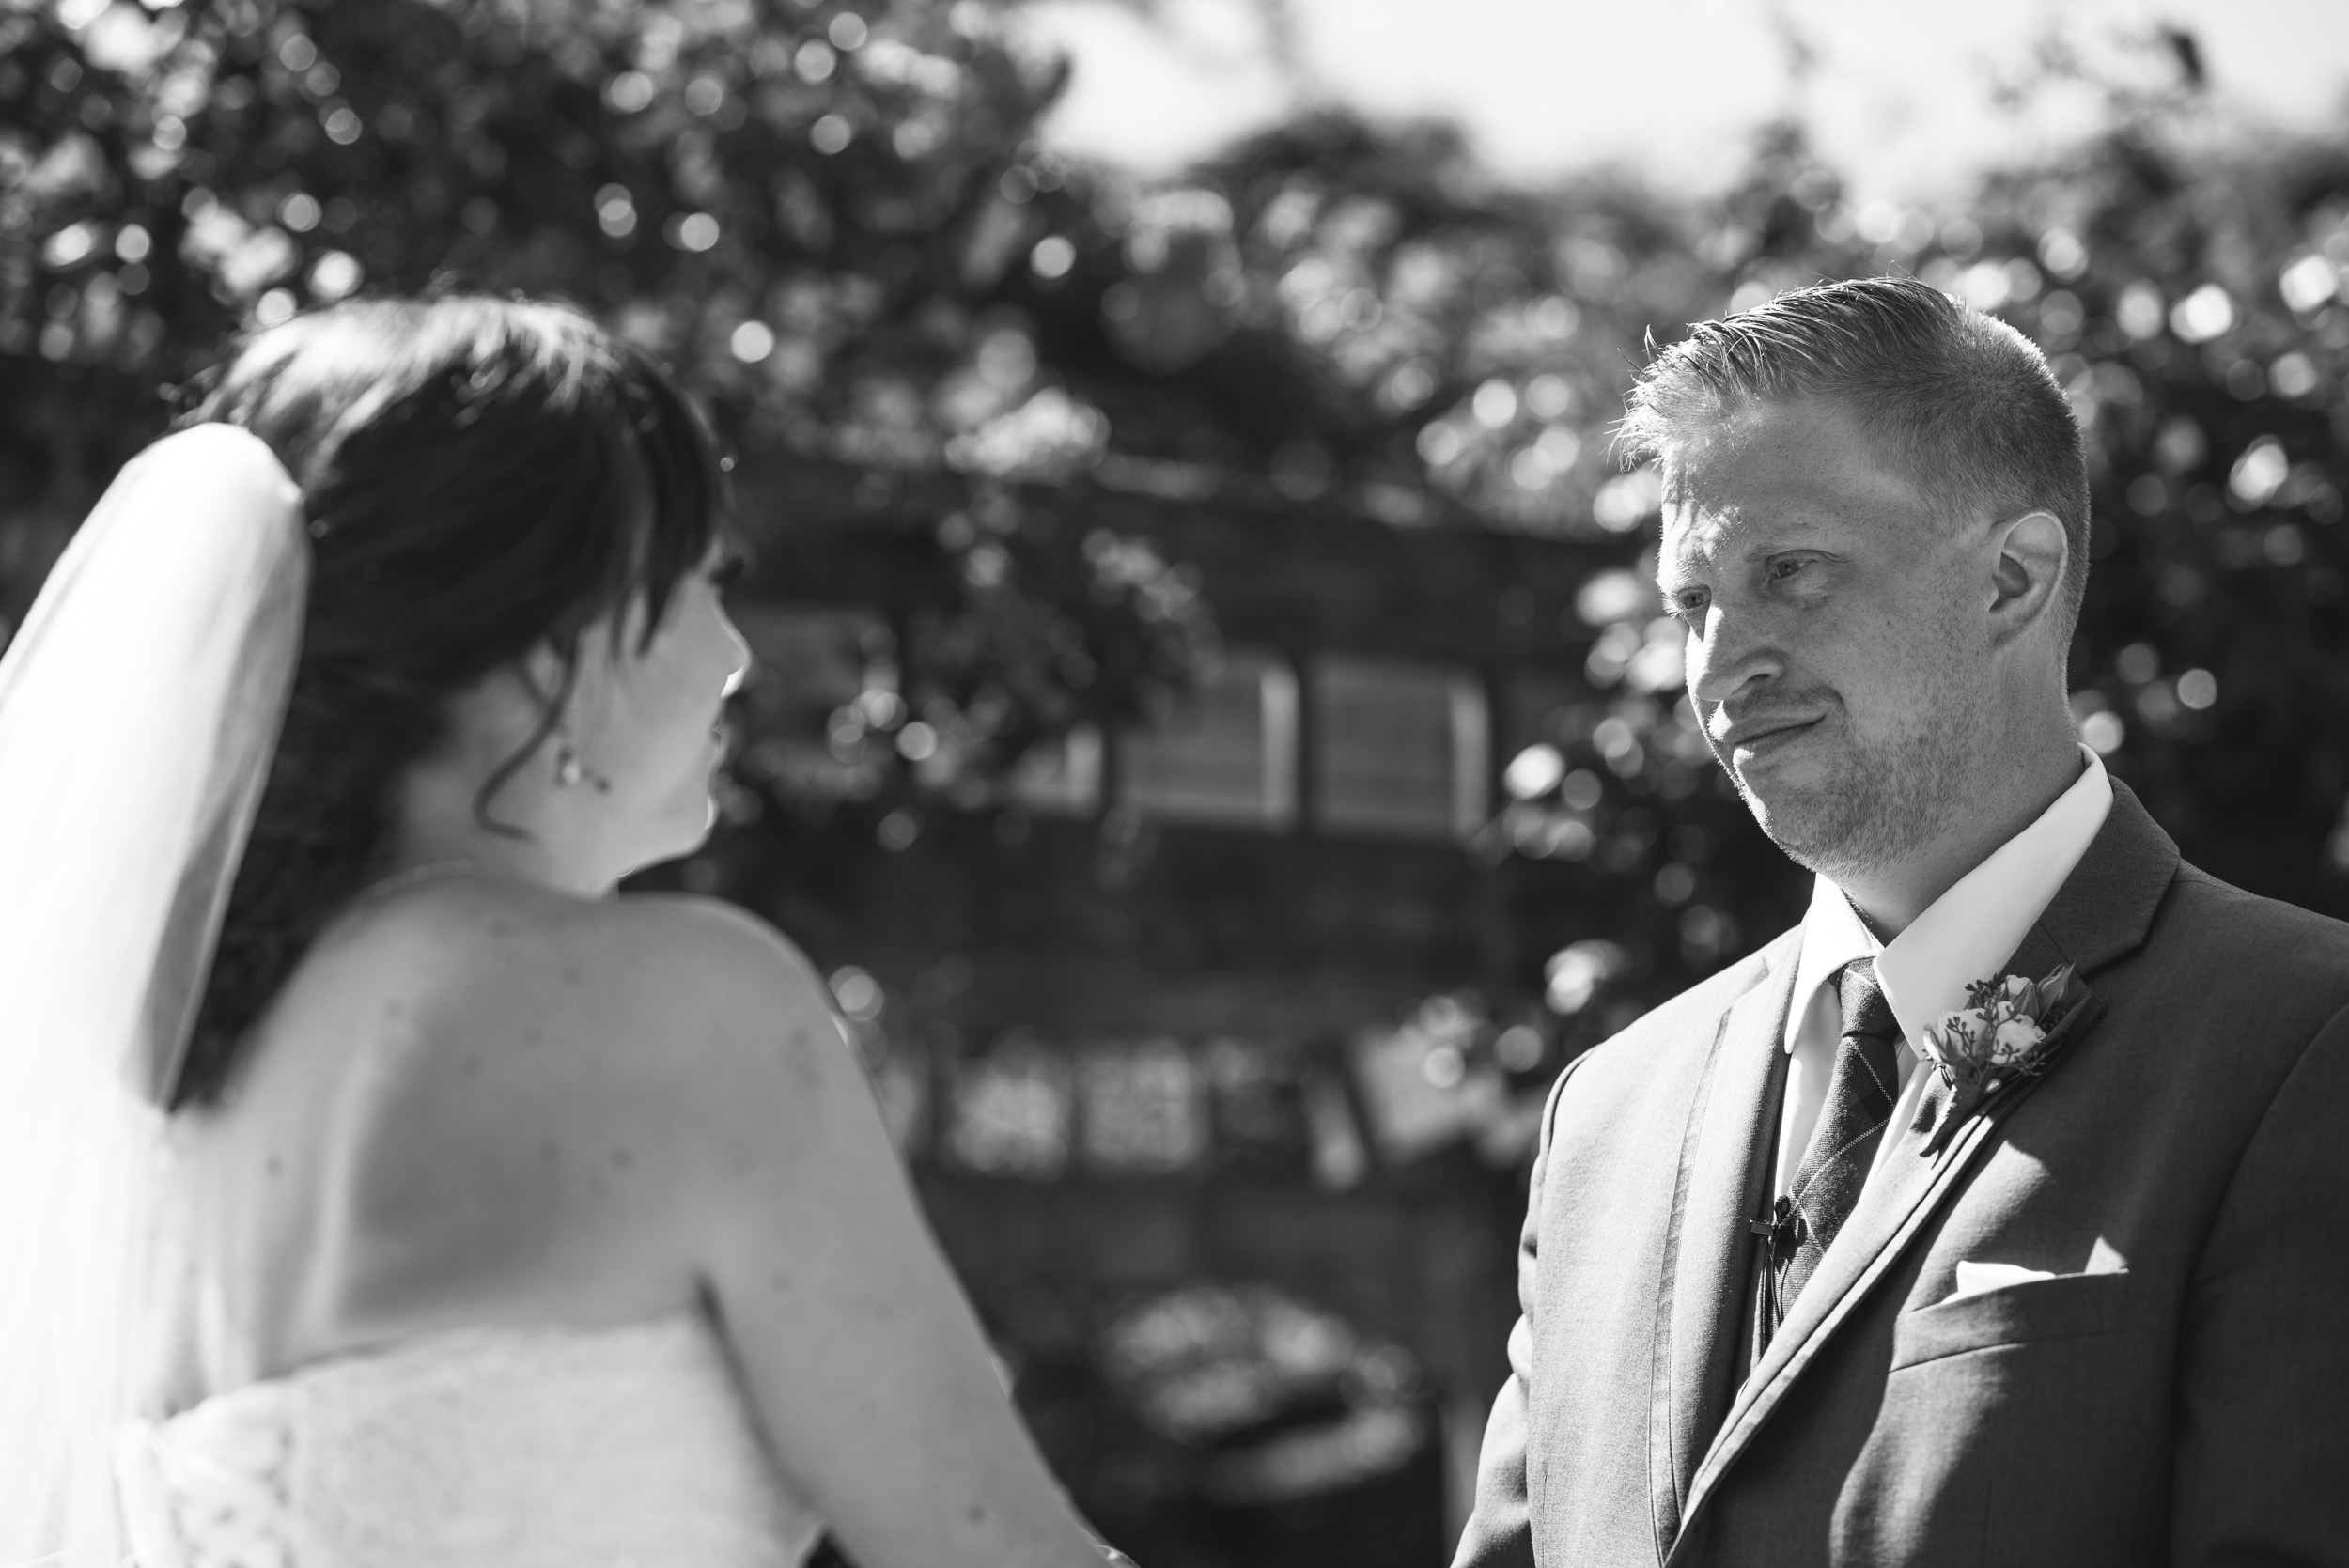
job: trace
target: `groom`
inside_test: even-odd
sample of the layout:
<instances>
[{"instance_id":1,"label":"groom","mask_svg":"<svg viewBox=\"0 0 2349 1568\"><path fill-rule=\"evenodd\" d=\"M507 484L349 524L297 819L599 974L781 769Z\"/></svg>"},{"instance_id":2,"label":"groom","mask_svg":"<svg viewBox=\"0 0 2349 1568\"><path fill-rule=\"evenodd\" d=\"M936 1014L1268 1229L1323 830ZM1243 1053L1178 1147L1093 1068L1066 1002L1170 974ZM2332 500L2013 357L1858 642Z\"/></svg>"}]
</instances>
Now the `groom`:
<instances>
[{"instance_id":1,"label":"groom","mask_svg":"<svg viewBox=\"0 0 2349 1568\"><path fill-rule=\"evenodd\" d=\"M1517 1323L1456 1568L1761 1565L2349 1564L2349 927L2233 890L2197 870L2071 731L2064 665L2087 571L2088 494L2079 432L2043 359L2019 334L1910 279L1872 279L1813 287L1697 329L1642 375L1625 433L1667 477L1660 586L1688 627L1688 685L1715 753L1766 832L1817 878L1802 924L1572 1063L1550 1095L1522 1239ZM2069 965L2072 986L2007 992L1962 1038L1936 1026L1983 979L2042 980ZM1920 1048L1950 1056L1957 1092Z\"/></svg>"}]
</instances>

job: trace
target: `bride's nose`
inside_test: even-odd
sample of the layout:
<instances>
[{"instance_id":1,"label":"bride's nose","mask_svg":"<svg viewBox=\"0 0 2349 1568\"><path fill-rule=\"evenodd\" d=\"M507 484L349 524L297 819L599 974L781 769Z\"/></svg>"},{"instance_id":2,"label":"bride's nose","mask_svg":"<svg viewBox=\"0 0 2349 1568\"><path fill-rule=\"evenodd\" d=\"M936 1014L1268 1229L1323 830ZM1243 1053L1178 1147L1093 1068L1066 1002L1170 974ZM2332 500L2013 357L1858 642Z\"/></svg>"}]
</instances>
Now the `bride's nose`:
<instances>
[{"instance_id":1,"label":"bride's nose","mask_svg":"<svg viewBox=\"0 0 2349 1568\"><path fill-rule=\"evenodd\" d=\"M722 695L729 699L740 689L747 677L751 661L751 652L748 644L737 627L728 619L723 622L723 631L730 649L730 668L722 689Z\"/></svg>"}]
</instances>

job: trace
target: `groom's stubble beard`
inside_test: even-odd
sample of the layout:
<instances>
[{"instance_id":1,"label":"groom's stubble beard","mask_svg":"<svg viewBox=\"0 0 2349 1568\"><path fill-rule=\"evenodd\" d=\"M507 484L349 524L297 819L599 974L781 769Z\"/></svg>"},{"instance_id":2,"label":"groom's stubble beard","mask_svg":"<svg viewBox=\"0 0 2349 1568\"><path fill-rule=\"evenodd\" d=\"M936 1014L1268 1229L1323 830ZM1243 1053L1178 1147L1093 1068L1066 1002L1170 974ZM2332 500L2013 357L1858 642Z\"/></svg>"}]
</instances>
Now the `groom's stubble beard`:
<instances>
[{"instance_id":1,"label":"groom's stubble beard","mask_svg":"<svg viewBox=\"0 0 2349 1568\"><path fill-rule=\"evenodd\" d=\"M1910 860L1962 815L1973 793L1973 771L1983 765L1992 729L1985 701L1949 665L1935 665L1909 700L1891 708L1892 722L1864 737L1843 713L1844 744L1819 779L1797 785L1781 783L1754 787L1707 733L1708 743L1765 833L1797 864L1846 887L1877 870Z\"/></svg>"}]
</instances>

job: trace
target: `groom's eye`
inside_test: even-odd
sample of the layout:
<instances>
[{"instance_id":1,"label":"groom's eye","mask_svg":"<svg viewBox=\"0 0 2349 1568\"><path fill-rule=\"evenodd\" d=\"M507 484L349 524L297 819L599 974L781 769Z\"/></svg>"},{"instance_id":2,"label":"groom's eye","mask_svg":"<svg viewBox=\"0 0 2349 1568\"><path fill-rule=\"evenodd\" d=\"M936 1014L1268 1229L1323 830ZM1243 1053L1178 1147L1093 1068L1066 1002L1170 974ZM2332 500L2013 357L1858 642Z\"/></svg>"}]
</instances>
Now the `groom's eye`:
<instances>
[{"instance_id":1,"label":"groom's eye","mask_svg":"<svg viewBox=\"0 0 2349 1568\"><path fill-rule=\"evenodd\" d=\"M1693 627L1701 623L1709 602L1709 595L1703 589L1687 589L1667 596L1668 613L1680 618Z\"/></svg>"}]
</instances>

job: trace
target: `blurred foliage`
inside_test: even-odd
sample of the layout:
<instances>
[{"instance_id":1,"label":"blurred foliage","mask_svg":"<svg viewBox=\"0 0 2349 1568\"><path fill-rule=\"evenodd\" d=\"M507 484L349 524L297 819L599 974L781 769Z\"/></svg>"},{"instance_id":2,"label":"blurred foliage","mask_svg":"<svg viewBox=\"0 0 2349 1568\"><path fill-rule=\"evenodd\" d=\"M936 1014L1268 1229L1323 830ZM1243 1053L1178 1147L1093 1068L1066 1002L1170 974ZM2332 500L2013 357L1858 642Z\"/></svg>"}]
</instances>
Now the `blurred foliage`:
<instances>
[{"instance_id":1,"label":"blurred foliage","mask_svg":"<svg viewBox=\"0 0 2349 1568\"><path fill-rule=\"evenodd\" d=\"M736 449L843 461L881 473L951 464L970 478L965 520L944 537L943 603L898 655L909 683L953 707L965 758L984 771L1071 722L1126 721L1149 689L1179 681L1212 632L1189 582L1144 548L1030 522L1018 483L1050 484L1097 454L1105 422L1059 391L1024 339L988 313L1037 236L1030 203L1063 177L1033 149L1032 122L1063 79L1059 64L1020 50L987 4L589 0L192 0L174 6L12 0L0 8L0 618L19 614L66 535L121 460L158 432L167 409L157 390L205 362L226 333L368 288L411 292L447 283L559 295L582 302L672 363Z\"/></svg>"},{"instance_id":2,"label":"blurred foliage","mask_svg":"<svg viewBox=\"0 0 2349 1568\"><path fill-rule=\"evenodd\" d=\"M1552 959L1547 994L1579 1037L1675 988L1792 917L1800 883L1751 830L1707 759L1679 686L1679 635L1646 584L1658 487L1610 460L1608 431L1650 337L1818 278L1908 269L2012 322L2046 348L2089 430L2095 467L2096 565L2072 669L2083 733L2211 871L2316 908L2349 909L2349 666L2342 659L2344 439L2349 441L2349 157L2335 139L2252 143L2211 122L2190 39L2161 34L2106 95L2106 131L2051 164L1999 173L1963 208L1933 213L1852 199L1792 129L1772 128L1723 194L1689 201L1601 176L1535 191L1495 183L1451 131L1311 116L1163 182L1068 165L1040 150L1033 129L1064 78L995 4L806 0L196 0L149 10L122 0L0 1L0 614L15 613L99 485L164 416L156 383L179 378L227 329L360 288L418 289L443 276L574 296L672 359L753 472L800 462L850 473L855 507L880 513L935 494L920 543L933 592L871 659L888 685L837 709L832 728L887 769L880 803L924 792L967 804L1038 737L1127 722L1213 648L1200 582L1152 542L1072 524L1096 491L1354 512L1399 528L1505 528L1579 541L1595 565L1573 604L1501 608L1565 618L1584 654L1505 775L1510 801L1471 847L1481 858L1575 862L1594 876L1559 882L1592 939ZM2049 49L2010 96L2088 71Z\"/></svg>"}]
</instances>

